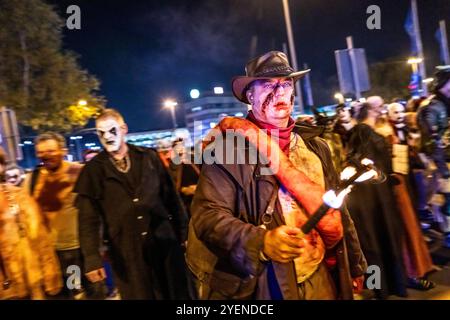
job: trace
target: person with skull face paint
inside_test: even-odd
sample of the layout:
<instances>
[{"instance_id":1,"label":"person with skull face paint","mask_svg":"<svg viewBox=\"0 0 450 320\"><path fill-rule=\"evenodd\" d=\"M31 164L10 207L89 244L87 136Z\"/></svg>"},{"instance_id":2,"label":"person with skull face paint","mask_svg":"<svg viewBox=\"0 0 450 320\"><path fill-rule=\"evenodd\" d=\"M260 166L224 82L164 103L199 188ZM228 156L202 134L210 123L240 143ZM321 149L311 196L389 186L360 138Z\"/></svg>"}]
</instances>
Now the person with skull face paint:
<instances>
[{"instance_id":1,"label":"person with skull face paint","mask_svg":"<svg viewBox=\"0 0 450 320\"><path fill-rule=\"evenodd\" d=\"M350 132L352 128L356 125L356 121L353 117L354 109L358 107L359 102L352 102L350 105L340 104L336 107L337 121L334 127L333 131L338 134L339 134L341 138L342 144L345 151L350 137Z\"/></svg>"},{"instance_id":2,"label":"person with skull face paint","mask_svg":"<svg viewBox=\"0 0 450 320\"><path fill-rule=\"evenodd\" d=\"M116 282L122 299L189 299L189 295L183 249L186 238L187 215L170 177L155 150L130 145L125 142L127 126L119 112L112 109L106 109L96 118L96 128L104 150L84 166L75 188L77 195L76 204L79 209L80 240L87 271L86 275L90 281L97 282L106 278L99 252L99 230L101 222L104 227L104 236L108 244L109 256Z\"/></svg>"},{"instance_id":3,"label":"person with skull face paint","mask_svg":"<svg viewBox=\"0 0 450 320\"><path fill-rule=\"evenodd\" d=\"M435 284L424 277L434 268L429 250L425 242L412 200L413 191L411 185L410 178L412 178L411 166L414 155L413 150L408 144L410 140L409 135L409 131L405 123L405 107L399 103L392 103L388 105L388 118L393 134L385 138L392 148L392 161L393 175L397 182L393 187L399 211L404 225L405 235L402 245L404 261L408 279L408 286L420 290L428 290L433 288Z\"/></svg>"},{"instance_id":4,"label":"person with skull face paint","mask_svg":"<svg viewBox=\"0 0 450 320\"><path fill-rule=\"evenodd\" d=\"M6 168L5 175L5 179L8 184L15 186L20 187L24 181L24 169L14 164L11 165L8 165Z\"/></svg>"}]
</instances>

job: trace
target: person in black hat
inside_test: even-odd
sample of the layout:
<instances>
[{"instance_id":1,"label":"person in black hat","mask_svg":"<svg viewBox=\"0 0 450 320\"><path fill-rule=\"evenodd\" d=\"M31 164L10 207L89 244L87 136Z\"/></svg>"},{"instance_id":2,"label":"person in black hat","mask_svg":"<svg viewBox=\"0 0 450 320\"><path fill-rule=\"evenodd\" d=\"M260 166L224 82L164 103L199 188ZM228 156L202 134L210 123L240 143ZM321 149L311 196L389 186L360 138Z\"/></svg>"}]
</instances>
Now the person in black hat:
<instances>
[{"instance_id":1,"label":"person in black hat","mask_svg":"<svg viewBox=\"0 0 450 320\"><path fill-rule=\"evenodd\" d=\"M423 102L419 109L417 117L422 137L422 149L435 163L437 167L439 175L439 191L445 198L445 204L441 207L442 218L441 229L446 234L445 241L445 246L450 248L450 173L449 169L450 155L450 135L448 123L450 115L450 65L438 67L433 84L433 95Z\"/></svg>"},{"instance_id":2,"label":"person in black hat","mask_svg":"<svg viewBox=\"0 0 450 320\"><path fill-rule=\"evenodd\" d=\"M359 285L367 265L360 248L353 224L346 210L329 212L313 231L301 239L299 226L307 219L305 211L274 175L263 175L263 164L239 163L214 163L203 164L191 210L187 252L187 262L196 279L198 294L201 299L321 299L352 298L352 276ZM252 106L247 116L248 124L266 130L272 139L278 138L279 149L287 155L296 168L301 169L315 185L320 185L324 188L332 187L337 179L326 142L318 137L322 130L316 127L297 125L291 117L294 104L294 83L310 70L296 71L289 65L286 54L273 50L247 62L246 75L235 77L232 81L232 92L238 100ZM232 149L225 149L226 154L251 150L251 148L233 148L234 138L230 145L228 139L223 146L231 145ZM270 211L271 220L262 219ZM342 240L344 233L347 244L346 250Z\"/></svg>"}]
</instances>

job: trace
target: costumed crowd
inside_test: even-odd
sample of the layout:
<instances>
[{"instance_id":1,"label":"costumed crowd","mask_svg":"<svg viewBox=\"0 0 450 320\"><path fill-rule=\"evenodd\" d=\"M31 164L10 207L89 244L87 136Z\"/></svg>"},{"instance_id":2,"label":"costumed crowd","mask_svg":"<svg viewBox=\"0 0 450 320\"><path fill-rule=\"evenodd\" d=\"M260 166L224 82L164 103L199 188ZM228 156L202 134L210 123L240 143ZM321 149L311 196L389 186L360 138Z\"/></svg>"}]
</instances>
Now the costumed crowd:
<instances>
[{"instance_id":1,"label":"costumed crowd","mask_svg":"<svg viewBox=\"0 0 450 320\"><path fill-rule=\"evenodd\" d=\"M231 155L231 161L205 161L194 165L194 151L185 147L182 138L155 150L126 143L128 127L119 111L105 108L96 118L96 130L103 148L101 152L88 151L84 155L84 164L66 161L66 138L55 132L40 133L34 143L39 166L26 174L0 149L0 299L254 299L277 300L386 299L391 295L407 297L407 289L432 290L436 285L427 278L435 270L429 249L431 241L443 241L442 246L450 248L450 138L448 121L450 117L450 66L437 67L431 96L404 102L398 99L387 104L380 96L372 96L363 101L339 104L332 114L316 109L314 115L292 119L296 82L310 71L293 70L283 52L270 51L249 61L245 67L246 74L232 79L232 91L237 100L249 106L246 118L224 118L203 141L201 156ZM368 266L375 266L377 281L369 283ZM443 235L440 240L432 239L427 235L430 229ZM252 152L259 156L252 162Z\"/></svg>"}]
</instances>

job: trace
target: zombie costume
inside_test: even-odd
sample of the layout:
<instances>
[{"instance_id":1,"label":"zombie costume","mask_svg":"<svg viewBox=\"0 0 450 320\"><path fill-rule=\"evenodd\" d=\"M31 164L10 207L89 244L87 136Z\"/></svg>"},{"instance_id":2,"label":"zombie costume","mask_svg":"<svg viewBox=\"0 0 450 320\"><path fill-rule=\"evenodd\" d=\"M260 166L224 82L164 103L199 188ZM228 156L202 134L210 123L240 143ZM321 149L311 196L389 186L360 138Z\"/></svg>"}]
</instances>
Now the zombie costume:
<instances>
[{"instance_id":1,"label":"zombie costume","mask_svg":"<svg viewBox=\"0 0 450 320\"><path fill-rule=\"evenodd\" d=\"M18 188L1 184L0 189L0 299L17 299L21 298L44 299L46 294L51 295L57 294L63 286L60 268L49 233L43 222L38 207L32 198Z\"/></svg>"},{"instance_id":2,"label":"zombie costume","mask_svg":"<svg viewBox=\"0 0 450 320\"><path fill-rule=\"evenodd\" d=\"M68 277L67 269L72 265L79 266L83 271L83 261L80 248L78 229L78 211L74 205L75 195L73 188L80 172L82 165L65 161L64 160L56 171L47 170L44 166L39 166L30 174L26 178L24 182L24 191L29 193L36 201L43 215L44 221L50 231L52 242L56 250L60 263L64 280L66 281ZM80 297L83 290L76 289L64 293L75 296Z\"/></svg>"},{"instance_id":3,"label":"zombie costume","mask_svg":"<svg viewBox=\"0 0 450 320\"><path fill-rule=\"evenodd\" d=\"M188 263L197 279L201 299L309 299L352 298L351 278L363 275L366 267L353 224L346 211L343 211L342 220L345 232L345 239L336 244L339 239L333 220L326 219L318 230L307 236L309 245L306 254L290 263L262 262L258 255L265 231L258 226L267 207L272 200L277 198L273 220L267 228L271 229L284 224L297 226L306 220L305 211L297 203L289 192L271 175L261 175L261 165L225 165L204 165L192 208L192 218L190 226L187 257ZM291 154L294 165L304 169L314 181L332 186L337 180L326 143L317 137L319 130L303 126L294 128L295 134L290 135L291 127L281 132L288 137L280 140L280 148L292 148ZM335 282L330 279L330 268L332 277L340 280ZM216 225L214 231L208 231L212 225ZM325 264L325 254L329 263ZM240 229L246 230L244 235ZM220 181L220 188L216 182Z\"/></svg>"},{"instance_id":4,"label":"zombie costume","mask_svg":"<svg viewBox=\"0 0 450 320\"><path fill-rule=\"evenodd\" d=\"M403 253L405 265L408 277L412 280L423 277L432 270L432 260L427 246L425 242L420 226L411 198L411 189L409 181L410 173L410 159L413 155L408 143L408 137L409 133L404 120L404 107L400 104L394 103L389 106L389 120L393 130L393 135L388 137L387 140L392 146L392 164L394 175L398 182L394 187L394 191L397 202L397 206L401 215L405 231L405 238L403 242Z\"/></svg>"},{"instance_id":5,"label":"zombie costume","mask_svg":"<svg viewBox=\"0 0 450 320\"><path fill-rule=\"evenodd\" d=\"M301 228L312 214L322 206L325 188L332 187L336 177L327 144L318 137L317 127L311 130L304 126L296 126L292 118L294 82L310 70L294 71L289 65L286 54L276 51L271 51L248 62L246 66L246 76L235 77L232 82L233 94L240 102L251 103L252 110L246 119L224 118L213 131L213 136L203 155L205 159L192 206L187 255L188 264L196 279L200 299L319 299L352 298L351 277L361 276L365 269L365 261L360 249L353 225L346 212L333 209L326 210L311 232L301 233ZM217 155L215 162L208 158L210 153ZM231 156L230 160L221 161L222 155ZM348 239L349 251L345 244Z\"/></svg>"},{"instance_id":6,"label":"zombie costume","mask_svg":"<svg viewBox=\"0 0 450 320\"><path fill-rule=\"evenodd\" d=\"M121 297L125 299L188 299L186 274L182 245L186 239L187 216L170 177L158 156L154 150L127 145L129 151L124 160L125 164L121 167L105 150L87 164L82 171L75 188L78 195L76 203L79 211L80 240L87 272L101 268L103 263L98 252L100 221L104 226L104 237L108 238L109 255Z\"/></svg>"},{"instance_id":7,"label":"zombie costume","mask_svg":"<svg viewBox=\"0 0 450 320\"><path fill-rule=\"evenodd\" d=\"M37 202L44 216L45 221L51 231L53 242L56 250L60 251L71 250L76 250L80 248L78 236L78 212L74 205L75 195L73 192L73 188L80 172L82 167L80 164L63 161L60 167L54 172L50 171L43 167L39 167L30 175L28 175L24 183L24 188Z\"/></svg>"}]
</instances>

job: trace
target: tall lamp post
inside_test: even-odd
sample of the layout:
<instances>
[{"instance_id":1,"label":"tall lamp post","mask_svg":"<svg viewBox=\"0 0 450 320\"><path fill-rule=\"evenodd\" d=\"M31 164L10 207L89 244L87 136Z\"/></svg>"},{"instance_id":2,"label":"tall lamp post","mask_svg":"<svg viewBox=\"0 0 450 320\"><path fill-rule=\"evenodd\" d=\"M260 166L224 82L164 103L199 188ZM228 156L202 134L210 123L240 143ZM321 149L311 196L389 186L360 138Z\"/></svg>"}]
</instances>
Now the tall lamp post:
<instances>
[{"instance_id":1,"label":"tall lamp post","mask_svg":"<svg viewBox=\"0 0 450 320\"><path fill-rule=\"evenodd\" d=\"M173 128L177 128L177 124L176 119L175 109L178 104L176 101L172 100L166 100L165 102L164 100L163 106L171 111L172 120L173 124Z\"/></svg>"},{"instance_id":2,"label":"tall lamp post","mask_svg":"<svg viewBox=\"0 0 450 320\"><path fill-rule=\"evenodd\" d=\"M290 54L290 59L294 70L298 70L297 57L295 46L290 14L288 0L282 0L284 16L285 20L287 34ZM304 111L302 93L300 84L300 80L298 80L295 85L296 93L297 91L299 111L301 113L305 112Z\"/></svg>"}]
</instances>

